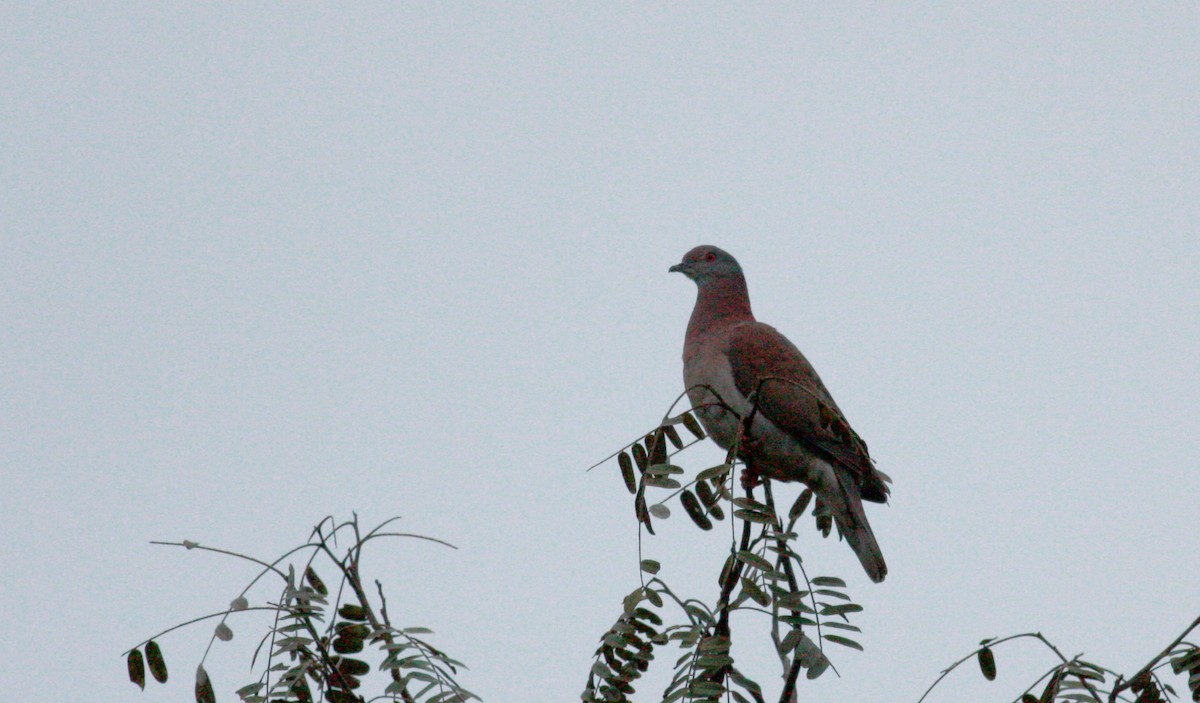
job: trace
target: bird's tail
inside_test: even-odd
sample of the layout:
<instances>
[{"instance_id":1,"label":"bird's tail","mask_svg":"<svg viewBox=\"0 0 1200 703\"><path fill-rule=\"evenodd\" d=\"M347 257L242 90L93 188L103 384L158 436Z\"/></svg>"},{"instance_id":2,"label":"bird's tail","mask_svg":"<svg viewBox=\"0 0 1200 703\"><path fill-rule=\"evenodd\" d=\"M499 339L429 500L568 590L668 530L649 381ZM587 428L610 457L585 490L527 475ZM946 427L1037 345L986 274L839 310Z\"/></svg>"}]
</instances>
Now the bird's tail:
<instances>
[{"instance_id":1,"label":"bird's tail","mask_svg":"<svg viewBox=\"0 0 1200 703\"><path fill-rule=\"evenodd\" d=\"M840 531L852 548L870 579L877 583L882 582L887 574L887 567L880 548L866 517L858 491L850 476L843 476L838 472L841 484L839 494L832 500L823 501L829 506Z\"/></svg>"}]
</instances>

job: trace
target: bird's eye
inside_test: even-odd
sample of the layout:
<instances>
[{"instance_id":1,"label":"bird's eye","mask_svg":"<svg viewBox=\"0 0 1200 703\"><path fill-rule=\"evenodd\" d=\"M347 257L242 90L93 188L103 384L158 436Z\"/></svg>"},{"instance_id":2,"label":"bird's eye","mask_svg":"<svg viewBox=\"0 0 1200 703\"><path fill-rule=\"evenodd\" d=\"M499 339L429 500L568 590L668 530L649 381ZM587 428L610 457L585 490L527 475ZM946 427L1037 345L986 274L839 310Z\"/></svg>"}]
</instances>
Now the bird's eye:
<instances>
[{"instance_id":1,"label":"bird's eye","mask_svg":"<svg viewBox=\"0 0 1200 703\"><path fill-rule=\"evenodd\" d=\"M705 255L705 260L709 262L715 261L717 257L716 257L715 253L711 252L710 252Z\"/></svg>"}]
</instances>

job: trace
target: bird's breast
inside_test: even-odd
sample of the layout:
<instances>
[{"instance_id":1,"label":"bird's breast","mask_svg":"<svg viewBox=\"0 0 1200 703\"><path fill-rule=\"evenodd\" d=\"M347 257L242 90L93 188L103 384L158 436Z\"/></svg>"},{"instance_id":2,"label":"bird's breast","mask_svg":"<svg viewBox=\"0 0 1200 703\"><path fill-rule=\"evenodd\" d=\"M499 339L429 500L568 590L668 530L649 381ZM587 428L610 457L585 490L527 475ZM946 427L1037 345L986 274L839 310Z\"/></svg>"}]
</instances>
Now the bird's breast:
<instances>
[{"instance_id":1,"label":"bird's breast","mask_svg":"<svg viewBox=\"0 0 1200 703\"><path fill-rule=\"evenodd\" d=\"M693 409L707 432L720 447L728 449L738 441L741 430L741 417L747 416L751 409L748 401L736 385L727 353L720 345L708 343L685 344L684 359L684 381ZM754 415L750 424L750 438L753 443L753 460L765 475L783 480L802 480L807 483L823 472L811 465L814 458L794 439L778 428L769 418L760 412Z\"/></svg>"},{"instance_id":2,"label":"bird's breast","mask_svg":"<svg viewBox=\"0 0 1200 703\"><path fill-rule=\"evenodd\" d=\"M739 428L739 417L737 413L745 404L745 400L735 385L727 356L715 345L706 343L686 344L684 352L684 381L688 397L697 416L708 433L719 446L726 449L732 446L737 439Z\"/></svg>"}]
</instances>

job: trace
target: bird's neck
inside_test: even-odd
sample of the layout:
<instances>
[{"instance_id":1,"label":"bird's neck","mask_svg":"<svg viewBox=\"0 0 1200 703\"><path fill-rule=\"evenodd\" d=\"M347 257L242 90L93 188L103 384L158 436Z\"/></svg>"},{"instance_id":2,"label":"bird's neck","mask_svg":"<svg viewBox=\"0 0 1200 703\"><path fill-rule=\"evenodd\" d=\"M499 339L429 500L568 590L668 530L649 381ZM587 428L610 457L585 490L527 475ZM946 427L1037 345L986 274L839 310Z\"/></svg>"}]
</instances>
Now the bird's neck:
<instances>
[{"instance_id":1,"label":"bird's neck","mask_svg":"<svg viewBox=\"0 0 1200 703\"><path fill-rule=\"evenodd\" d=\"M703 333L709 333L724 326L754 320L744 278L738 277L709 282L699 288L696 303L689 322L688 337L696 337Z\"/></svg>"}]
</instances>

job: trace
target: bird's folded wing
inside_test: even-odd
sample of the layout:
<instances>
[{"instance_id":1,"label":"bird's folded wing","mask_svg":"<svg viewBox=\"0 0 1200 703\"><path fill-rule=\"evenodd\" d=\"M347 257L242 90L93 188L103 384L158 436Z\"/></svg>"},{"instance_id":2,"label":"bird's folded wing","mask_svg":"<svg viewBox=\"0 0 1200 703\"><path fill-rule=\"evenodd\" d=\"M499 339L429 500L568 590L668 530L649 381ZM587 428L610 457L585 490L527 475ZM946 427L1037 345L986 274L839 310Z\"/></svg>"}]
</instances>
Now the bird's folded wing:
<instances>
[{"instance_id":1,"label":"bird's folded wing","mask_svg":"<svg viewBox=\"0 0 1200 703\"><path fill-rule=\"evenodd\" d=\"M861 481L867 478L873 470L865 443L852 430L811 365L799 350L773 327L758 321L737 326L729 333L727 352L735 384L742 394L755 400L758 411L778 427L810 451L847 469Z\"/></svg>"}]
</instances>

